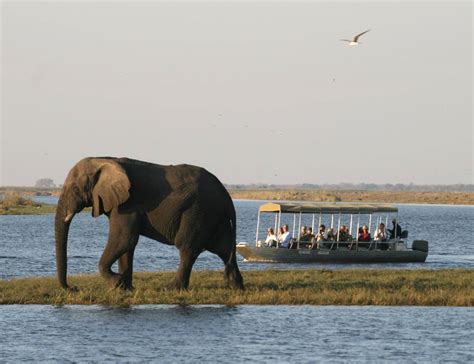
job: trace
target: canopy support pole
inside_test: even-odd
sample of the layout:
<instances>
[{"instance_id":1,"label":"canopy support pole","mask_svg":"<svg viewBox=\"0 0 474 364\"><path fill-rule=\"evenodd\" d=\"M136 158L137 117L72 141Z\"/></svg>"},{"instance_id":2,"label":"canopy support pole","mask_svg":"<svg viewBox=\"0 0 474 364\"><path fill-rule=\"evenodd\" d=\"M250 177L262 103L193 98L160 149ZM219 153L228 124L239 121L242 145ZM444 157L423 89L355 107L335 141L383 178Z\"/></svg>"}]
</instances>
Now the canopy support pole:
<instances>
[{"instance_id":1,"label":"canopy support pole","mask_svg":"<svg viewBox=\"0 0 474 364\"><path fill-rule=\"evenodd\" d=\"M337 240L337 249L339 248L339 244L340 232L341 214L340 212L339 214L338 221L338 225Z\"/></svg>"},{"instance_id":2,"label":"canopy support pole","mask_svg":"<svg viewBox=\"0 0 474 364\"><path fill-rule=\"evenodd\" d=\"M256 245L257 245L259 233L260 216L260 210L258 213L257 222L256 237L256 243L255 241Z\"/></svg>"},{"instance_id":3,"label":"canopy support pole","mask_svg":"<svg viewBox=\"0 0 474 364\"><path fill-rule=\"evenodd\" d=\"M349 234L352 235L352 226L353 220L353 216L351 213L350 218L350 223Z\"/></svg>"},{"instance_id":4,"label":"canopy support pole","mask_svg":"<svg viewBox=\"0 0 474 364\"><path fill-rule=\"evenodd\" d=\"M281 211L279 211L278 214L278 230L281 226ZM277 249L279 246L279 242L277 242ZM278 233L277 235L277 240L278 238Z\"/></svg>"},{"instance_id":5,"label":"canopy support pole","mask_svg":"<svg viewBox=\"0 0 474 364\"><path fill-rule=\"evenodd\" d=\"M368 229L370 235L371 234L371 230L372 218L372 214L370 214L369 217L369 225ZM371 238L369 246L369 250L371 249L372 245L372 240Z\"/></svg>"},{"instance_id":6,"label":"canopy support pole","mask_svg":"<svg viewBox=\"0 0 474 364\"><path fill-rule=\"evenodd\" d=\"M360 213L358 213L357 225L356 234L357 238L356 239L356 251L358 251L359 234L360 217Z\"/></svg>"},{"instance_id":7,"label":"canopy support pole","mask_svg":"<svg viewBox=\"0 0 474 364\"><path fill-rule=\"evenodd\" d=\"M301 234L301 224L302 212L300 212L299 215L299 221L298 230L298 234L297 249L299 249L300 238Z\"/></svg>"},{"instance_id":8,"label":"canopy support pole","mask_svg":"<svg viewBox=\"0 0 474 364\"><path fill-rule=\"evenodd\" d=\"M397 241L397 228L398 222L397 217L396 215L395 220L394 231L395 241Z\"/></svg>"},{"instance_id":9,"label":"canopy support pole","mask_svg":"<svg viewBox=\"0 0 474 364\"><path fill-rule=\"evenodd\" d=\"M296 218L296 214L293 214L294 218L293 220L293 224L292 237L296 236L295 235Z\"/></svg>"}]
</instances>

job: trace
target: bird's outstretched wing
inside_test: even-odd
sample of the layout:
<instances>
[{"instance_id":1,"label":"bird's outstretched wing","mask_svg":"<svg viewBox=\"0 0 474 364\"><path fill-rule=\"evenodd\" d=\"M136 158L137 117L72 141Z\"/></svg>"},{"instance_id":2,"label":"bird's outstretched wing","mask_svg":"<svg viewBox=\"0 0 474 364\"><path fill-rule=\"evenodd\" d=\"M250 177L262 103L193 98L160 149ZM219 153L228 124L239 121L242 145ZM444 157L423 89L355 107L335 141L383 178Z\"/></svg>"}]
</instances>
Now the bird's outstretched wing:
<instances>
[{"instance_id":1,"label":"bird's outstretched wing","mask_svg":"<svg viewBox=\"0 0 474 364\"><path fill-rule=\"evenodd\" d=\"M357 42L359 37L366 33L370 31L370 30L371 29L367 30L359 34L354 37L354 41Z\"/></svg>"},{"instance_id":2,"label":"bird's outstretched wing","mask_svg":"<svg viewBox=\"0 0 474 364\"><path fill-rule=\"evenodd\" d=\"M351 42L352 42L352 40L344 39L340 39L340 41Z\"/></svg>"}]
</instances>

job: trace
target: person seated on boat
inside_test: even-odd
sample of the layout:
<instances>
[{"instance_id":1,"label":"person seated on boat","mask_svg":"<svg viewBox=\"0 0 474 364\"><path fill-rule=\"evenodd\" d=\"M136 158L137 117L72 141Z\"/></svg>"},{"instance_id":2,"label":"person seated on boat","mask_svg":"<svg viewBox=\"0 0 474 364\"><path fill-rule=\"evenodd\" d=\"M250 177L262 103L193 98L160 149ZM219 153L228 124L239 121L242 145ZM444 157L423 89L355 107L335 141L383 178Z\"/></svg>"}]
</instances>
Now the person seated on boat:
<instances>
[{"instance_id":1,"label":"person seated on boat","mask_svg":"<svg viewBox=\"0 0 474 364\"><path fill-rule=\"evenodd\" d=\"M318 232L315 238L317 242L323 241L327 240L326 239L325 225L321 224L319 227Z\"/></svg>"},{"instance_id":2,"label":"person seated on boat","mask_svg":"<svg viewBox=\"0 0 474 364\"><path fill-rule=\"evenodd\" d=\"M378 226L377 230L374 235L374 241L381 242L385 242L387 239L385 227L385 225L384 223L380 223Z\"/></svg>"},{"instance_id":3,"label":"person seated on boat","mask_svg":"<svg viewBox=\"0 0 474 364\"><path fill-rule=\"evenodd\" d=\"M327 232L326 241L334 241L336 240L336 236L335 235L334 230L333 228L329 228Z\"/></svg>"},{"instance_id":4,"label":"person seated on boat","mask_svg":"<svg viewBox=\"0 0 474 364\"><path fill-rule=\"evenodd\" d=\"M298 240L296 238L292 238L290 241L289 245L289 249L298 249L298 244L299 246ZM302 244L304 244L303 242Z\"/></svg>"},{"instance_id":5,"label":"person seated on boat","mask_svg":"<svg viewBox=\"0 0 474 364\"><path fill-rule=\"evenodd\" d=\"M289 228L287 224L285 224L282 229L283 233L280 235L279 235L278 239L280 247L285 248L289 248L292 237L289 231Z\"/></svg>"},{"instance_id":6,"label":"person seated on boat","mask_svg":"<svg viewBox=\"0 0 474 364\"><path fill-rule=\"evenodd\" d=\"M339 241L343 242L350 241L352 240L352 236L350 235L346 226L345 225L341 225L339 231Z\"/></svg>"},{"instance_id":7,"label":"person seated on boat","mask_svg":"<svg viewBox=\"0 0 474 364\"><path fill-rule=\"evenodd\" d=\"M370 242L371 240L371 235L368 231L368 227L365 225L364 224L360 230L360 231L358 239L359 242Z\"/></svg>"},{"instance_id":8,"label":"person seated on boat","mask_svg":"<svg viewBox=\"0 0 474 364\"><path fill-rule=\"evenodd\" d=\"M268 228L267 232L267 236L265 242L265 246L270 247L276 247L278 241L273 229L274 228Z\"/></svg>"},{"instance_id":9,"label":"person seated on boat","mask_svg":"<svg viewBox=\"0 0 474 364\"><path fill-rule=\"evenodd\" d=\"M309 241L310 238L309 237L307 234L307 227L304 225L301 227L300 236L299 240L303 242Z\"/></svg>"},{"instance_id":10,"label":"person seated on boat","mask_svg":"<svg viewBox=\"0 0 474 364\"><path fill-rule=\"evenodd\" d=\"M280 226L278 229L277 242L277 246L280 246L281 244L281 237L283 236L284 232L283 226Z\"/></svg>"},{"instance_id":11,"label":"person seated on boat","mask_svg":"<svg viewBox=\"0 0 474 364\"><path fill-rule=\"evenodd\" d=\"M318 232L314 238L311 247L311 249L315 249L323 247L323 243L327 240L326 232L325 229L326 229L324 224L321 224L319 227Z\"/></svg>"},{"instance_id":12,"label":"person seated on boat","mask_svg":"<svg viewBox=\"0 0 474 364\"><path fill-rule=\"evenodd\" d=\"M402 229L400 225L395 219L392 220L393 226L393 228L389 230L389 238L392 239L396 238L400 238L402 234Z\"/></svg>"},{"instance_id":13,"label":"person seated on boat","mask_svg":"<svg viewBox=\"0 0 474 364\"><path fill-rule=\"evenodd\" d=\"M315 239L315 237L312 230L312 227L307 227L306 232L306 236L308 237L308 241L311 242L313 242Z\"/></svg>"}]
</instances>

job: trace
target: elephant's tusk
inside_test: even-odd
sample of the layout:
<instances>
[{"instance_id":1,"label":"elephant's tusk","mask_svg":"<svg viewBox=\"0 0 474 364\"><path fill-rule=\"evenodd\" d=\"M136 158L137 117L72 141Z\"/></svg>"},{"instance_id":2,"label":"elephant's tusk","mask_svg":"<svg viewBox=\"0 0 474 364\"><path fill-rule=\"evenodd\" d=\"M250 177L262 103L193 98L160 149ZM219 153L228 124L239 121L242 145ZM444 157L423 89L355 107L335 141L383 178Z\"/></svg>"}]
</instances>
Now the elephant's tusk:
<instances>
[{"instance_id":1,"label":"elephant's tusk","mask_svg":"<svg viewBox=\"0 0 474 364\"><path fill-rule=\"evenodd\" d=\"M68 222L71 221L72 217L73 219L74 213L69 213L66 217L64 221L64 222Z\"/></svg>"}]
</instances>

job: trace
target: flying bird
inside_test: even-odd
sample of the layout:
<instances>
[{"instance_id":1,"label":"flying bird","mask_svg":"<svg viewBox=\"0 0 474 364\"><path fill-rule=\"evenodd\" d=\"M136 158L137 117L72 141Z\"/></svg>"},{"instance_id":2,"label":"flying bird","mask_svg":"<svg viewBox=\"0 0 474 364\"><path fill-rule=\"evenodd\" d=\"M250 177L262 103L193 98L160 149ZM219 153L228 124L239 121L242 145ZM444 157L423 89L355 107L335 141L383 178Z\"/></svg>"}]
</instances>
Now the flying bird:
<instances>
[{"instance_id":1,"label":"flying bird","mask_svg":"<svg viewBox=\"0 0 474 364\"><path fill-rule=\"evenodd\" d=\"M370 29L369 29L355 36L352 40L344 39L340 39L340 41L344 41L349 43L350 46L357 45L361 43L359 42L358 41L359 37L366 33L370 31Z\"/></svg>"}]
</instances>

